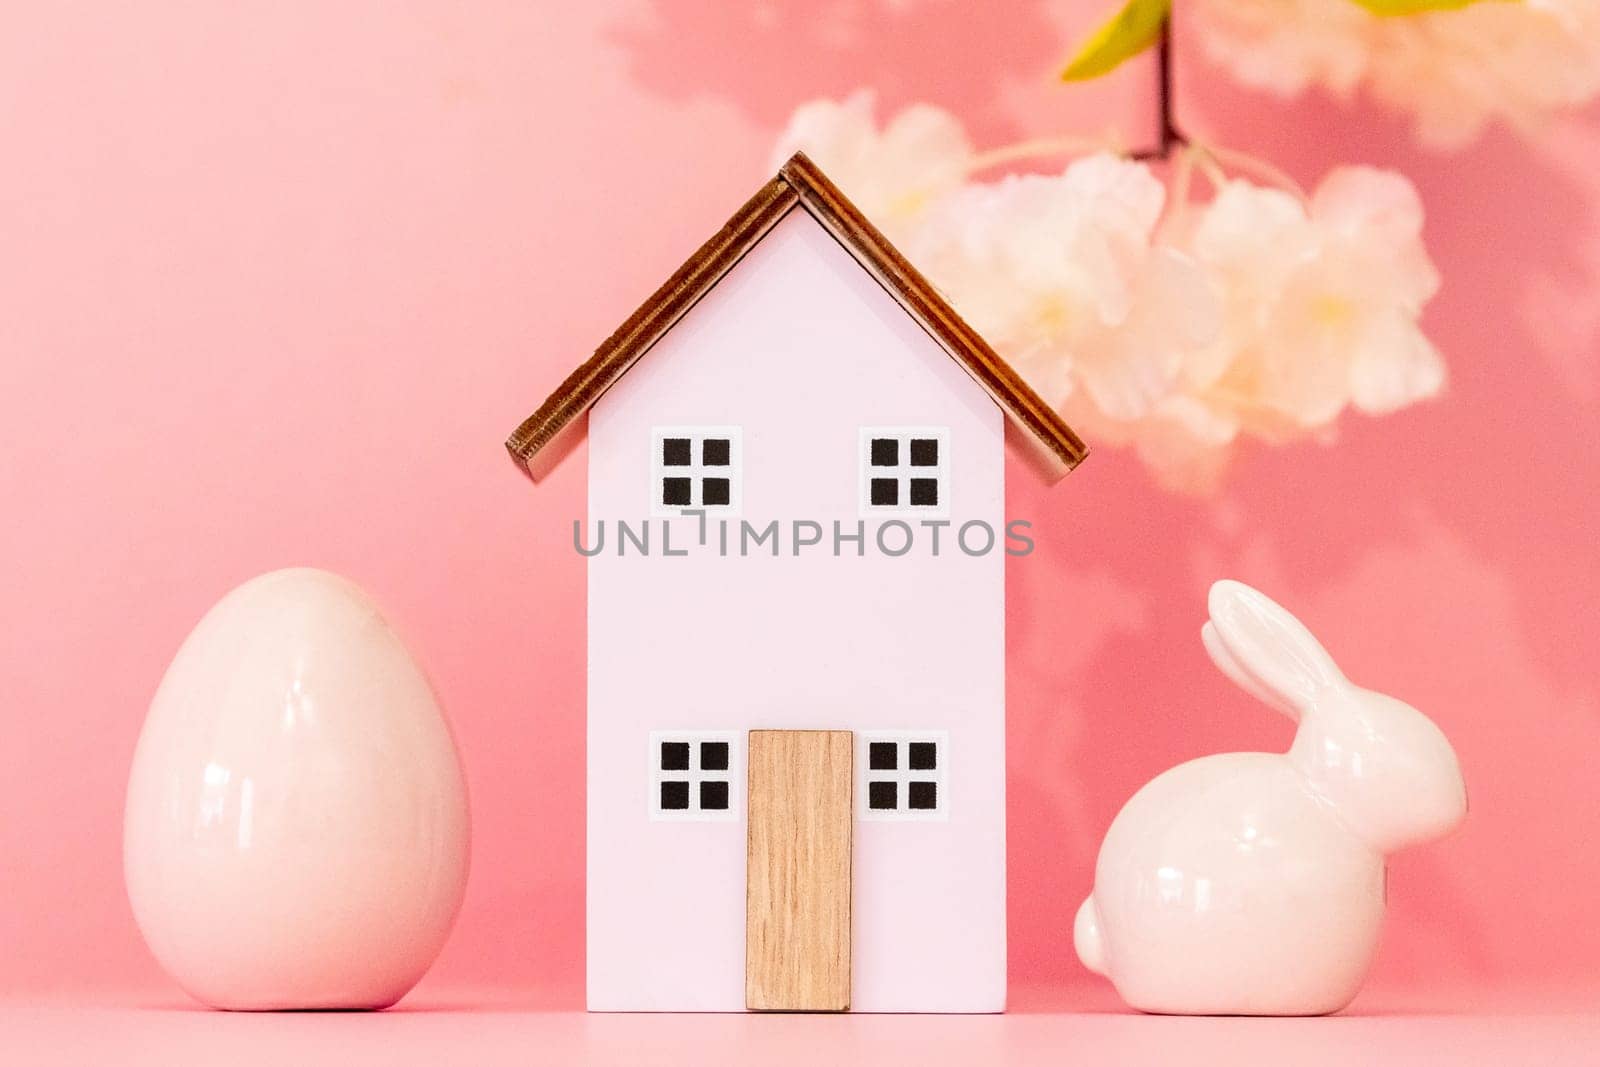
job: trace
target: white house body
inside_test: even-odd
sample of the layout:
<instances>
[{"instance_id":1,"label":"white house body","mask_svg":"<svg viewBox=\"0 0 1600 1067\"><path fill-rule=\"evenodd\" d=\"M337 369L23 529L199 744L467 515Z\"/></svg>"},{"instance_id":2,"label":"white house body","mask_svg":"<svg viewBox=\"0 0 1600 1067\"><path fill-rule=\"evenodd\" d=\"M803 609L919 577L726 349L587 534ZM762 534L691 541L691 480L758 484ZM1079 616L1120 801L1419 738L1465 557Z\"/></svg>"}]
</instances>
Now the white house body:
<instances>
[{"instance_id":1,"label":"white house body","mask_svg":"<svg viewBox=\"0 0 1600 1067\"><path fill-rule=\"evenodd\" d=\"M869 1012L1001 1012L1006 1000L1004 413L995 398L818 217L800 205L783 214L588 405L588 518L581 535L588 558L587 1003L592 1011L745 1011L747 1004L747 749L750 730L849 730L854 737L849 896L849 1008Z\"/></svg>"}]
</instances>

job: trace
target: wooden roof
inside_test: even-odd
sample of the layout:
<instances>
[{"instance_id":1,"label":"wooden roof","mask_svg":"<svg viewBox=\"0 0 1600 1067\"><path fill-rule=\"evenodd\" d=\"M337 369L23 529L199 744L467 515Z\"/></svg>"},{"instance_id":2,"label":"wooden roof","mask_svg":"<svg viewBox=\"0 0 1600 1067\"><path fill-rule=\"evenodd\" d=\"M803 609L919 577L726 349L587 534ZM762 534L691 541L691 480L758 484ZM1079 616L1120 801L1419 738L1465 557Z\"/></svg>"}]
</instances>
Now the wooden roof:
<instances>
[{"instance_id":1,"label":"wooden roof","mask_svg":"<svg viewBox=\"0 0 1600 1067\"><path fill-rule=\"evenodd\" d=\"M838 241L985 390L1035 448L1028 450L1050 481L1068 473L1087 453L1087 447L1061 417L1022 380L804 154L798 152L585 361L509 437L505 446L518 467L536 481L566 452L563 442L576 438L580 417L656 343L663 335L793 208L803 208Z\"/></svg>"}]
</instances>

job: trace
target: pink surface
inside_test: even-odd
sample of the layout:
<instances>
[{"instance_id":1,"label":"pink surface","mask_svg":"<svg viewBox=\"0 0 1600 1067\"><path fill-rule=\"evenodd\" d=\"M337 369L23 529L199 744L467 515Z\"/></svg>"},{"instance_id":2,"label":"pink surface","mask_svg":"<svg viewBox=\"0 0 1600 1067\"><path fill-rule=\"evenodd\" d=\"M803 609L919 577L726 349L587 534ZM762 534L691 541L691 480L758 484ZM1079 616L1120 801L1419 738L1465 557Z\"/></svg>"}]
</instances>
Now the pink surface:
<instances>
[{"instance_id":1,"label":"pink surface","mask_svg":"<svg viewBox=\"0 0 1600 1067\"><path fill-rule=\"evenodd\" d=\"M570 462L537 492L511 472L499 440L749 192L775 131L797 100L877 84L890 107L923 98L959 111L985 143L1056 130L1140 129L1141 69L1080 91L1048 81L1068 39L1106 5L861 3L818 18L810 1L628 2L591 4L110 6L12 5L0 49L0 411L9 453L0 470L4 706L0 723L0 985L17 990L119 984L171 991L137 936L120 886L121 802L134 739L157 680L188 629L219 595L253 573L300 562L342 571L370 589L426 664L451 715L472 787L474 871L457 931L420 992L464 984L514 986L575 1007L583 986L583 567L567 541L584 497L583 465ZM1425 319L1454 373L1445 399L1388 419L1349 421L1339 445L1247 454L1223 496L1199 502L1162 495L1131 458L1104 448L1054 492L1013 469L1007 511L1039 525L1039 552L1008 571L1011 979L1063 1007L1105 993L1071 956L1071 922L1100 836L1124 799L1154 772L1201 752L1287 744L1290 725L1235 694L1205 660L1196 636L1209 580L1229 574L1265 588L1308 622L1356 681L1396 693L1435 718L1459 748L1473 803L1462 834L1394 863L1386 937L1364 1005L1445 981L1530 990L1576 981L1600 956L1592 888L1600 878L1593 823L1600 708L1594 669L1600 294L1600 134L1592 113L1537 150L1500 133L1455 157L1421 153L1395 118L1317 101L1285 106L1229 87L1188 42L1180 46L1181 113L1195 130L1271 156L1308 181L1338 160L1397 164L1419 182L1445 287Z\"/></svg>"},{"instance_id":2,"label":"pink surface","mask_svg":"<svg viewBox=\"0 0 1600 1067\"><path fill-rule=\"evenodd\" d=\"M777 1067L854 1064L970 1067L974 1064L1260 1064L1445 1064L1475 1067L1592 1065L1600 1037L1600 1017L1553 1013L1547 1005L1489 1004L1471 1015L1425 1008L1412 1014L1349 1015L1327 1019L1132 1016L1105 1008L1092 1014L1037 1014L1025 1009L998 1016L681 1014L595 1014L541 1011L513 998L459 994L441 998L418 994L388 1013L239 1014L204 1011L169 997L113 996L84 1002L0 1000L0 1059L68 1064L167 1067L173 1063L225 1063L247 1067L315 1062L381 1062L387 1066L454 1064L582 1063L639 1067L662 1064L759 1064Z\"/></svg>"}]
</instances>

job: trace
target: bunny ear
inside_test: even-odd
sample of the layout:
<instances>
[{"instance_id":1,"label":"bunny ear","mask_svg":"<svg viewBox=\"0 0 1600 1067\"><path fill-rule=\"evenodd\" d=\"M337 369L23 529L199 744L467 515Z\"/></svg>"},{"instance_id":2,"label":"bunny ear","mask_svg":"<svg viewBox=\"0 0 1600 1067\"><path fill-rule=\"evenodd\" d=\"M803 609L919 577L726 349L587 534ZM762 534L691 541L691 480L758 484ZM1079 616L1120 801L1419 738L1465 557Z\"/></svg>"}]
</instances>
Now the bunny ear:
<instances>
[{"instance_id":1,"label":"bunny ear","mask_svg":"<svg viewBox=\"0 0 1600 1067\"><path fill-rule=\"evenodd\" d=\"M1208 621L1201 628L1202 642L1211 659L1224 675L1246 692L1298 722L1299 709L1283 700L1277 695L1260 684L1231 653L1223 642L1214 624Z\"/></svg>"},{"instance_id":2,"label":"bunny ear","mask_svg":"<svg viewBox=\"0 0 1600 1067\"><path fill-rule=\"evenodd\" d=\"M1256 590L1233 580L1216 581L1209 594L1208 604L1211 621L1202 629L1202 638L1215 664L1230 678L1247 691L1296 718L1320 690L1342 683L1343 677L1328 654L1304 626L1280 606Z\"/></svg>"}]
</instances>

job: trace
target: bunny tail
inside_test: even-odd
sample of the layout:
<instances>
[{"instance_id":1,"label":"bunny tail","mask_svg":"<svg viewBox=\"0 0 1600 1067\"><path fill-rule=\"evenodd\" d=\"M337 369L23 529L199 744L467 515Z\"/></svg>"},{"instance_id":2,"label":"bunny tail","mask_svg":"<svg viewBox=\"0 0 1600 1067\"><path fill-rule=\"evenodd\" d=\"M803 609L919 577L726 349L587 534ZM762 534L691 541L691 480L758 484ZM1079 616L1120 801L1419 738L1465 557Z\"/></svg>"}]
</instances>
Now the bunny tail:
<instances>
[{"instance_id":1,"label":"bunny tail","mask_svg":"<svg viewBox=\"0 0 1600 1067\"><path fill-rule=\"evenodd\" d=\"M1076 952L1084 966L1096 974L1105 975L1105 962L1097 912L1092 894L1083 903L1077 911L1074 927L1074 941Z\"/></svg>"}]
</instances>

